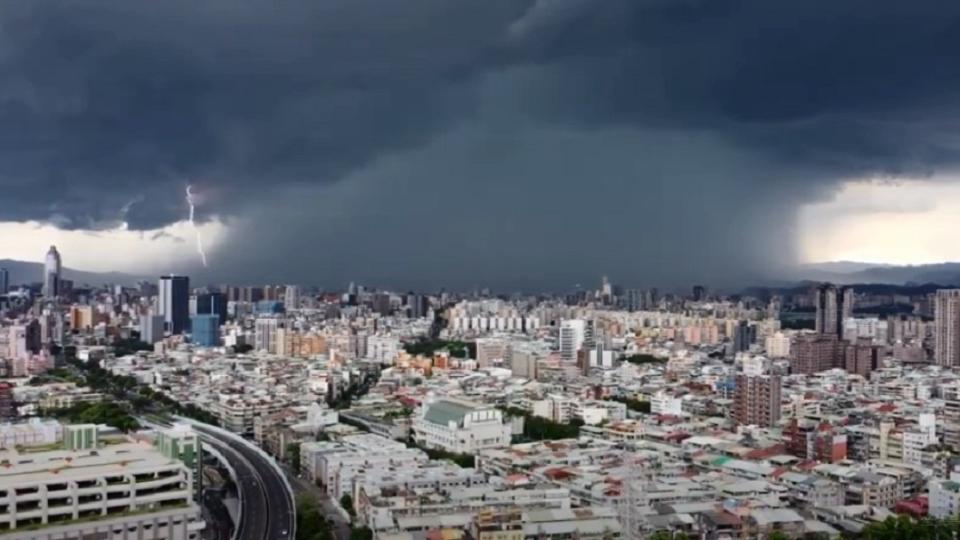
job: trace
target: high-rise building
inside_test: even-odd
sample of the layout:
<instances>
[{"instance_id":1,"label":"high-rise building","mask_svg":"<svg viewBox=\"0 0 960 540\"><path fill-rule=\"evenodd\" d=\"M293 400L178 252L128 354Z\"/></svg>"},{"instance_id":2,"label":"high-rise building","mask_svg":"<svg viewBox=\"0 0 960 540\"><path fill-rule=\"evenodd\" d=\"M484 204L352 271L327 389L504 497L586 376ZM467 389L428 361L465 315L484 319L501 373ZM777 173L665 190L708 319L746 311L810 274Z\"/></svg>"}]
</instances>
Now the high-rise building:
<instances>
[{"instance_id":1,"label":"high-rise building","mask_svg":"<svg viewBox=\"0 0 960 540\"><path fill-rule=\"evenodd\" d=\"M562 362L575 363L578 358L578 352L582 349L587 349L592 348L593 342L593 326L592 321L580 319L568 319L561 322L559 333L559 349Z\"/></svg>"},{"instance_id":2,"label":"high-rise building","mask_svg":"<svg viewBox=\"0 0 960 540\"><path fill-rule=\"evenodd\" d=\"M427 312L429 308L427 296L409 292L406 297L406 301L408 312L410 318L421 318L427 316Z\"/></svg>"},{"instance_id":3,"label":"high-rise building","mask_svg":"<svg viewBox=\"0 0 960 540\"><path fill-rule=\"evenodd\" d=\"M732 343L734 353L748 351L750 347L756 340L756 326L748 324L748 321L740 320L734 328Z\"/></svg>"},{"instance_id":4,"label":"high-rise building","mask_svg":"<svg viewBox=\"0 0 960 540\"><path fill-rule=\"evenodd\" d=\"M934 332L935 340L934 359L936 363L942 366L960 366L960 289L942 289L937 291L934 300Z\"/></svg>"},{"instance_id":5,"label":"high-rise building","mask_svg":"<svg viewBox=\"0 0 960 540\"><path fill-rule=\"evenodd\" d=\"M837 288L834 284L825 284L820 286L815 290L814 301L816 308L816 315L815 328L817 333L842 336L844 321L853 316L854 294L853 288L847 287Z\"/></svg>"},{"instance_id":6,"label":"high-rise building","mask_svg":"<svg viewBox=\"0 0 960 540\"><path fill-rule=\"evenodd\" d=\"M158 295L157 314L164 317L165 331L175 335L184 333L188 329L189 321L189 299L190 295L189 278L185 276L168 275L160 277L158 284Z\"/></svg>"},{"instance_id":7,"label":"high-rise building","mask_svg":"<svg viewBox=\"0 0 960 540\"><path fill-rule=\"evenodd\" d=\"M286 310L294 310L299 308L300 304L300 290L299 286L293 285L287 285L285 289L283 301Z\"/></svg>"},{"instance_id":8,"label":"high-rise building","mask_svg":"<svg viewBox=\"0 0 960 540\"><path fill-rule=\"evenodd\" d=\"M140 337L140 341L149 344L153 344L163 339L164 333L164 317L160 315L156 315L149 313L140 316L139 327Z\"/></svg>"},{"instance_id":9,"label":"high-rise building","mask_svg":"<svg viewBox=\"0 0 960 540\"><path fill-rule=\"evenodd\" d=\"M506 366L510 368L513 376L533 380L537 379L539 372L539 363L548 356L549 351L540 344L535 342L513 342L507 350Z\"/></svg>"},{"instance_id":10,"label":"high-rise building","mask_svg":"<svg viewBox=\"0 0 960 540\"><path fill-rule=\"evenodd\" d=\"M42 293L46 298L51 299L60 295L60 281L62 268L60 255L55 246L51 246L46 255L44 265L43 286Z\"/></svg>"},{"instance_id":11,"label":"high-rise building","mask_svg":"<svg viewBox=\"0 0 960 540\"><path fill-rule=\"evenodd\" d=\"M254 348L258 351L272 353L276 353L277 337L277 332L280 326L278 318L272 317L261 317L256 319L254 327Z\"/></svg>"},{"instance_id":12,"label":"high-rise building","mask_svg":"<svg viewBox=\"0 0 960 540\"><path fill-rule=\"evenodd\" d=\"M701 285L695 285L692 290L692 299L698 302L706 300L706 288Z\"/></svg>"},{"instance_id":13,"label":"high-rise building","mask_svg":"<svg viewBox=\"0 0 960 540\"><path fill-rule=\"evenodd\" d=\"M9 291L9 272L7 268L0 268L0 295L7 294Z\"/></svg>"},{"instance_id":14,"label":"high-rise building","mask_svg":"<svg viewBox=\"0 0 960 540\"><path fill-rule=\"evenodd\" d=\"M42 337L40 324L38 320L34 319L27 323L10 326L8 330L8 339L7 344L8 350L7 357L13 359L24 359L28 358L32 355L39 353L42 347Z\"/></svg>"},{"instance_id":15,"label":"high-rise building","mask_svg":"<svg viewBox=\"0 0 960 540\"><path fill-rule=\"evenodd\" d=\"M191 317L191 338L194 343L200 346L207 347L216 347L220 345L220 331L219 316L215 314L199 314Z\"/></svg>"},{"instance_id":16,"label":"high-rise building","mask_svg":"<svg viewBox=\"0 0 960 540\"><path fill-rule=\"evenodd\" d=\"M632 312L642 310L644 307L644 295L642 290L636 289L627 289L625 296L625 306L627 310Z\"/></svg>"},{"instance_id":17,"label":"high-rise building","mask_svg":"<svg viewBox=\"0 0 960 540\"><path fill-rule=\"evenodd\" d=\"M860 338L847 344L845 348L844 358L845 360L845 368L848 373L857 374L869 379L871 373L879 367L880 361L880 350L878 346L874 346L870 338Z\"/></svg>"},{"instance_id":18,"label":"high-rise building","mask_svg":"<svg viewBox=\"0 0 960 540\"><path fill-rule=\"evenodd\" d=\"M735 385L733 409L733 418L738 425L755 425L763 427L773 426L779 421L781 414L781 381L779 375L757 375L737 374L735 381Z\"/></svg>"},{"instance_id":19,"label":"high-rise building","mask_svg":"<svg viewBox=\"0 0 960 540\"><path fill-rule=\"evenodd\" d=\"M16 411L14 406L13 393L13 385L6 382L0 381L0 421L6 421L10 420L16 416Z\"/></svg>"},{"instance_id":20,"label":"high-rise building","mask_svg":"<svg viewBox=\"0 0 960 540\"><path fill-rule=\"evenodd\" d=\"M943 417L943 440L944 444L950 447L955 451L960 451L960 384L954 383L944 387L942 391L944 400Z\"/></svg>"},{"instance_id":21,"label":"high-rise building","mask_svg":"<svg viewBox=\"0 0 960 540\"><path fill-rule=\"evenodd\" d=\"M220 326L227 323L227 296L221 292L209 292L196 295L196 309L195 314L200 315L218 315Z\"/></svg>"}]
</instances>

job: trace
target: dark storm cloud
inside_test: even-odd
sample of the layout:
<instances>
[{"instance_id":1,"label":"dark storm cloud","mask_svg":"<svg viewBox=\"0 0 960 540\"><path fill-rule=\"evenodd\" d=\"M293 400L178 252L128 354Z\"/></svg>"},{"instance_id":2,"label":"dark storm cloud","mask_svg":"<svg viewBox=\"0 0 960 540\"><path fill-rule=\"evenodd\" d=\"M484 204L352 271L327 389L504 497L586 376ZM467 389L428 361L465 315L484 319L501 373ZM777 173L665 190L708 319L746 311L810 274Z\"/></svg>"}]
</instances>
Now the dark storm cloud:
<instances>
[{"instance_id":1,"label":"dark storm cloud","mask_svg":"<svg viewBox=\"0 0 960 540\"><path fill-rule=\"evenodd\" d=\"M0 8L0 185L5 199L0 219L48 221L64 228L153 228L185 218L184 187L190 181L206 199L199 216L240 217L235 228L261 235L275 253L288 253L295 243L316 240L319 260L356 260L358 237L391 250L428 231L435 243L468 241L467 249L511 258L532 274L543 260L570 280L587 266L566 251L571 235L597 252L628 253L621 236L634 236L641 255L616 255L598 263L634 268L652 259L665 269L695 265L697 252L718 263L791 258L790 210L854 176L928 174L957 166L960 71L960 3L950 1L558 0L233 2L229 1L11 2ZM382 188L366 190L364 200L323 211L344 214L336 239L315 228L326 223L303 197L325 197L324 186L377 177ZM572 215L581 220L588 185L602 185L618 203L604 207L602 198L584 229L567 230ZM396 157L395 167L417 169L423 177L408 191L397 191L379 164ZM555 169L549 141L568 156L578 148L567 140L582 141L583 154L571 170ZM638 224L614 193L616 185L640 202L649 222ZM483 265L461 251L430 268L471 270ZM501 223L536 232L530 238L506 233L494 236L487 216L501 213ZM254 217L288 212L298 218L280 230ZM436 142L457 135L480 147L452 152ZM457 196L500 182L512 187L498 196ZM709 154L710 169L690 170L685 162ZM590 170L590 158L606 145L617 149ZM416 212L424 199L438 204L428 212ZM761 208L750 195L763 192ZM445 163L439 171L422 163ZM469 206L483 200L485 212Z\"/></svg>"},{"instance_id":2,"label":"dark storm cloud","mask_svg":"<svg viewBox=\"0 0 960 540\"><path fill-rule=\"evenodd\" d=\"M294 182L330 182L386 152L416 145L470 112L471 79L485 64L492 39L521 12L522 3L450 2L435 0L424 2L335 1L313 2L123 2L11 3L0 10L0 184L15 205L4 206L5 219L42 219L64 227L91 228L115 223L130 199L143 199L125 214L131 228L151 228L184 218L184 186L190 181L209 193L213 211L229 213L236 202L276 185Z\"/></svg>"}]
</instances>

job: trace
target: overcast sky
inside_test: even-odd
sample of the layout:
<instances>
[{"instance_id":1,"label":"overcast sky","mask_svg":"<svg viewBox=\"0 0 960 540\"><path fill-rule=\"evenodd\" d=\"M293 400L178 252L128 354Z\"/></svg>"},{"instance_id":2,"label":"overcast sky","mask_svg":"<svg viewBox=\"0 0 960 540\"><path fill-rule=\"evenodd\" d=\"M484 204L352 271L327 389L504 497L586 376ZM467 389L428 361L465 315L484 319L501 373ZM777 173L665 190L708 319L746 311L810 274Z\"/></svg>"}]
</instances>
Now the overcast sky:
<instances>
[{"instance_id":1,"label":"overcast sky","mask_svg":"<svg viewBox=\"0 0 960 540\"><path fill-rule=\"evenodd\" d=\"M744 284L804 261L847 259L903 263L960 260L960 243L951 240L960 220L957 109L960 104L960 3L954 1L832 0L431 0L187 1L51 1L8 2L0 8L0 257L40 260L51 242L58 244L66 265L82 269L188 273L209 281L313 283L337 288L350 280L406 288L473 287L560 289L598 281L603 274L628 285ZM197 195L196 219L211 264L201 267L184 195L188 184Z\"/></svg>"}]
</instances>

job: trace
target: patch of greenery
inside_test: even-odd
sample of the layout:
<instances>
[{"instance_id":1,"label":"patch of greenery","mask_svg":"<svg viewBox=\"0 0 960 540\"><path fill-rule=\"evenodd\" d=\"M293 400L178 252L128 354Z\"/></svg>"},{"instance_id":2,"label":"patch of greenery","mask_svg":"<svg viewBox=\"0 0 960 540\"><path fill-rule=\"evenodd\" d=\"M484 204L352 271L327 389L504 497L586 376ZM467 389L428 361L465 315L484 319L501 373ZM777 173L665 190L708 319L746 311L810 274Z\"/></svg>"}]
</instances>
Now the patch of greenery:
<instances>
[{"instance_id":1,"label":"patch of greenery","mask_svg":"<svg viewBox=\"0 0 960 540\"><path fill-rule=\"evenodd\" d=\"M372 530L367 527L352 527L350 535L350 540L373 540L373 534Z\"/></svg>"},{"instance_id":2,"label":"patch of greenery","mask_svg":"<svg viewBox=\"0 0 960 540\"><path fill-rule=\"evenodd\" d=\"M352 518L356 516L356 513L351 495L345 494L339 499L340 506L344 508Z\"/></svg>"},{"instance_id":3,"label":"patch of greenery","mask_svg":"<svg viewBox=\"0 0 960 540\"><path fill-rule=\"evenodd\" d=\"M318 502L313 496L306 493L297 496L296 501L296 518L297 522L296 535L296 540L333 540L334 538L330 523L321 512Z\"/></svg>"},{"instance_id":4,"label":"patch of greenery","mask_svg":"<svg viewBox=\"0 0 960 540\"><path fill-rule=\"evenodd\" d=\"M404 344L404 350L410 355L433 356L438 350L445 350L449 352L451 357L458 358L476 358L476 347L475 343L468 343L461 341L452 341L437 339L422 339L418 341Z\"/></svg>"},{"instance_id":5,"label":"patch of greenery","mask_svg":"<svg viewBox=\"0 0 960 540\"><path fill-rule=\"evenodd\" d=\"M117 340L113 344L114 354L119 357L133 354L139 351L153 351L155 347L136 338L125 338Z\"/></svg>"},{"instance_id":6,"label":"patch of greenery","mask_svg":"<svg viewBox=\"0 0 960 540\"><path fill-rule=\"evenodd\" d=\"M286 446L285 453L286 460L295 474L300 474L301 454L301 444L297 442L295 443L291 443Z\"/></svg>"},{"instance_id":7,"label":"patch of greenery","mask_svg":"<svg viewBox=\"0 0 960 540\"><path fill-rule=\"evenodd\" d=\"M125 432L133 431L140 428L139 423L131 416L127 410L119 404L114 402L100 402L96 403L79 403L68 408L46 411L47 414L63 419L75 424L105 424Z\"/></svg>"},{"instance_id":8,"label":"patch of greenery","mask_svg":"<svg viewBox=\"0 0 960 540\"><path fill-rule=\"evenodd\" d=\"M668 360L665 358L658 357L650 354L641 353L628 356L623 359L627 362L638 365L649 364L665 364Z\"/></svg>"},{"instance_id":9,"label":"patch of greenery","mask_svg":"<svg viewBox=\"0 0 960 540\"><path fill-rule=\"evenodd\" d=\"M651 411L651 407L650 402L631 398L617 397L610 397L606 400L619 402L625 404L629 410L649 414Z\"/></svg>"},{"instance_id":10,"label":"patch of greenery","mask_svg":"<svg viewBox=\"0 0 960 540\"><path fill-rule=\"evenodd\" d=\"M569 423L560 423L538 416L533 415L522 409L515 407L506 407L501 410L509 417L524 417L524 428L522 434L514 434L516 439L523 441L530 441L553 440L575 438L579 436L579 428L584 424L580 419L574 419Z\"/></svg>"}]
</instances>

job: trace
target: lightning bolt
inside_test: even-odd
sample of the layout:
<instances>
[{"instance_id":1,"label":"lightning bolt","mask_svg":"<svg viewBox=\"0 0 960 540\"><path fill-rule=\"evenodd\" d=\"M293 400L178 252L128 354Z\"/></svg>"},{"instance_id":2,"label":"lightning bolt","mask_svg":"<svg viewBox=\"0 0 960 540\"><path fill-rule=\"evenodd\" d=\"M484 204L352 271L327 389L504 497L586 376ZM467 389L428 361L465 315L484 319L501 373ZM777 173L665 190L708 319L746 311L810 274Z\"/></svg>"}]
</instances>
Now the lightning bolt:
<instances>
[{"instance_id":1,"label":"lightning bolt","mask_svg":"<svg viewBox=\"0 0 960 540\"><path fill-rule=\"evenodd\" d=\"M201 261L204 267L207 267L207 258L205 253L201 236L194 219L195 211L195 204L194 195L192 191L192 186L188 184L186 187L186 201L189 207L189 222L195 233L197 251L201 258Z\"/></svg>"}]
</instances>

